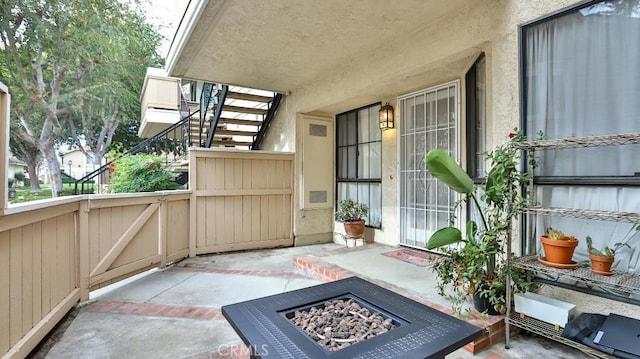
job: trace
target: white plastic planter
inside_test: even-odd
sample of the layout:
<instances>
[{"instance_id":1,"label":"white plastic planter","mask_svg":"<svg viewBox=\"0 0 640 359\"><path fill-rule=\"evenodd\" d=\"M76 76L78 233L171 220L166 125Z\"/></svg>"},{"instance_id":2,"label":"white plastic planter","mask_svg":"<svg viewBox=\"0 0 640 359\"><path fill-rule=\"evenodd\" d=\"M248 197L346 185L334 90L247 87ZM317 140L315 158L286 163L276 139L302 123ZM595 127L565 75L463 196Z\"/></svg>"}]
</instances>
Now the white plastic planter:
<instances>
[{"instance_id":1,"label":"white plastic planter","mask_svg":"<svg viewBox=\"0 0 640 359\"><path fill-rule=\"evenodd\" d=\"M528 292L526 293L517 293L514 295L515 303L515 312L520 313L560 327L564 327L572 315L576 305L547 297L534 293Z\"/></svg>"}]
</instances>

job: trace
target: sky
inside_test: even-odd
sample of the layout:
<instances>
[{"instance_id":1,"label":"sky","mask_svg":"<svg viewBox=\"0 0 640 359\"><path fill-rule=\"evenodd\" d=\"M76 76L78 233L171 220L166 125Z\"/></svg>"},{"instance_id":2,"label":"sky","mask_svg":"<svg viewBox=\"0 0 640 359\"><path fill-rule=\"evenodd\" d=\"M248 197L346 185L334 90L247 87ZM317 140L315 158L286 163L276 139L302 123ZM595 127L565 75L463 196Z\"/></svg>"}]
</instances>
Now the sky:
<instances>
[{"instance_id":1,"label":"sky","mask_svg":"<svg viewBox=\"0 0 640 359\"><path fill-rule=\"evenodd\" d=\"M169 50L172 40L189 0L145 0L143 3L143 10L149 23L153 25L164 38L158 51L159 54L165 58Z\"/></svg>"}]
</instances>

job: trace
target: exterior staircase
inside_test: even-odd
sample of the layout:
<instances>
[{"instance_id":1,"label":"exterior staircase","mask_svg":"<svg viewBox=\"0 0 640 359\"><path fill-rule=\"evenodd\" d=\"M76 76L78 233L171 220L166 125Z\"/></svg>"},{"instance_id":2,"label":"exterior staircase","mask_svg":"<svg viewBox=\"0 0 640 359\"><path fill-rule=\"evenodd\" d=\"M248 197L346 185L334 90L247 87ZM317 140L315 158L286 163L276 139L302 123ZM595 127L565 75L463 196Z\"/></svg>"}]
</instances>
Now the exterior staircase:
<instances>
[{"instance_id":1,"label":"exterior staircase","mask_svg":"<svg viewBox=\"0 0 640 359\"><path fill-rule=\"evenodd\" d=\"M206 147L222 147L253 150L258 149L267 128L281 99L280 94L260 90L238 87L232 87L225 85L214 85L211 89L211 98L207 98L207 86L202 92L200 98L200 114L204 113L204 117L196 115L192 119L189 126L190 142L191 146ZM206 109L201 104L210 104Z\"/></svg>"},{"instance_id":2,"label":"exterior staircase","mask_svg":"<svg viewBox=\"0 0 640 359\"><path fill-rule=\"evenodd\" d=\"M178 105L159 106L160 109L178 111L179 122L167 124L156 122L154 126L164 128L127 151L123 156L147 153L165 156L167 164L180 174L175 181L182 185L188 182L188 157L185 150L190 147L222 147L257 151L282 99L282 94L261 90L208 83L202 86L199 102L187 102L183 95ZM75 194L88 193L96 193L92 182L97 178L108 177L109 166L112 160L84 177L75 181ZM150 109L158 105L158 101L146 100ZM145 119L153 127L153 119ZM143 105L143 119L147 106ZM171 84L169 84L167 93L171 93Z\"/></svg>"}]
</instances>

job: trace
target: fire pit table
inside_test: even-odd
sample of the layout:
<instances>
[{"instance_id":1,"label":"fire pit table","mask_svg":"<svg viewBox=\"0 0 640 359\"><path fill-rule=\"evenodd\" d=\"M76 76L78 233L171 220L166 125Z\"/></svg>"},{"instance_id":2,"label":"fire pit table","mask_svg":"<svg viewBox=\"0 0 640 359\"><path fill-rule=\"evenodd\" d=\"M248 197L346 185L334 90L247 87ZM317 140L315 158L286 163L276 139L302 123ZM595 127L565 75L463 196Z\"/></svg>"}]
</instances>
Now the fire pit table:
<instances>
[{"instance_id":1,"label":"fire pit table","mask_svg":"<svg viewBox=\"0 0 640 359\"><path fill-rule=\"evenodd\" d=\"M345 279L222 307L222 313L250 350L252 358L270 358L312 359L321 358L336 359L359 358L392 359L441 358L468 343L481 335L481 328L477 327L357 277Z\"/></svg>"}]
</instances>

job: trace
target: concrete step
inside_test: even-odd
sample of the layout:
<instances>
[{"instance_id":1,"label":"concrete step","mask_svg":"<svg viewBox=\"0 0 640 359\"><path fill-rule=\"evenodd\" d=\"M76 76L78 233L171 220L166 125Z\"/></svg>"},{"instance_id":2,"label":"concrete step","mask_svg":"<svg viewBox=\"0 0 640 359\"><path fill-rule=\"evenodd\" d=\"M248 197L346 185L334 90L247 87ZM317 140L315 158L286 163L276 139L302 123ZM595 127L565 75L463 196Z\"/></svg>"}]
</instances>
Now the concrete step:
<instances>
[{"instance_id":1,"label":"concrete step","mask_svg":"<svg viewBox=\"0 0 640 359\"><path fill-rule=\"evenodd\" d=\"M228 141L214 140L212 144L212 145L219 146L227 147L246 146L250 146L254 143L253 142L233 141Z\"/></svg>"},{"instance_id":2,"label":"concrete step","mask_svg":"<svg viewBox=\"0 0 640 359\"><path fill-rule=\"evenodd\" d=\"M222 109L224 111L241 113L252 114L262 115L266 114L268 110L267 109L257 108L253 108L236 106L228 105L224 105Z\"/></svg>"},{"instance_id":3,"label":"concrete step","mask_svg":"<svg viewBox=\"0 0 640 359\"><path fill-rule=\"evenodd\" d=\"M223 130L219 129L213 134L216 136L255 136L257 133L257 131L245 131L227 130Z\"/></svg>"},{"instance_id":4,"label":"concrete step","mask_svg":"<svg viewBox=\"0 0 640 359\"><path fill-rule=\"evenodd\" d=\"M233 99L249 101L265 103L269 103L273 99L272 97L256 95L253 94L243 93L228 91L226 97L229 99Z\"/></svg>"},{"instance_id":5,"label":"concrete step","mask_svg":"<svg viewBox=\"0 0 640 359\"><path fill-rule=\"evenodd\" d=\"M262 124L262 120L253 120L241 119L227 118L221 117L219 120L218 124L225 124L223 123L229 124L246 125L255 126L259 126Z\"/></svg>"}]
</instances>

